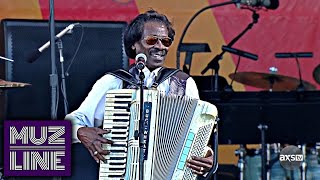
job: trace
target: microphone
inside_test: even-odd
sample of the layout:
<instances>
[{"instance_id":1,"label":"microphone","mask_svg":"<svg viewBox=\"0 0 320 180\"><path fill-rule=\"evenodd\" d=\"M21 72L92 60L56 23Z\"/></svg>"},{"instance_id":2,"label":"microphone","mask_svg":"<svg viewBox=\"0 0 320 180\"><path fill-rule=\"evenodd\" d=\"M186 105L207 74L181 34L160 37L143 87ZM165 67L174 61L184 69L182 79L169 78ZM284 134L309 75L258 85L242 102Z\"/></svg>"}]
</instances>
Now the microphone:
<instances>
[{"instance_id":1,"label":"microphone","mask_svg":"<svg viewBox=\"0 0 320 180\"><path fill-rule=\"evenodd\" d=\"M238 55L244 57L257 61L255 60L258 60L258 56L254 54L247 52L237 49L233 48L223 45L222 48L222 50L230 53Z\"/></svg>"},{"instance_id":2,"label":"microphone","mask_svg":"<svg viewBox=\"0 0 320 180\"><path fill-rule=\"evenodd\" d=\"M27 60L27 62L32 63L39 58L42 52L50 46L50 41L47 42L38 49L34 51L28 55ZM55 36L55 40L60 38L67 33L71 31L74 27L75 26L81 24L79 23L73 23L68 26Z\"/></svg>"},{"instance_id":3,"label":"microphone","mask_svg":"<svg viewBox=\"0 0 320 180\"><path fill-rule=\"evenodd\" d=\"M278 58L311 58L313 57L313 53L311 52L281 52L279 53L275 53L275 57Z\"/></svg>"},{"instance_id":4,"label":"microphone","mask_svg":"<svg viewBox=\"0 0 320 180\"><path fill-rule=\"evenodd\" d=\"M4 57L0 56L0 59L6 60L7 61L14 62L14 60Z\"/></svg>"},{"instance_id":5,"label":"microphone","mask_svg":"<svg viewBox=\"0 0 320 180\"><path fill-rule=\"evenodd\" d=\"M236 0L237 2L237 4L242 4L247 6L256 7L265 7L265 8L274 10L278 8L279 6L279 0Z\"/></svg>"},{"instance_id":6,"label":"microphone","mask_svg":"<svg viewBox=\"0 0 320 180\"><path fill-rule=\"evenodd\" d=\"M137 54L135 58L136 63L136 67L139 71L140 70L144 69L146 61L147 61L147 58L145 54L141 53L140 53L138 54Z\"/></svg>"},{"instance_id":7,"label":"microphone","mask_svg":"<svg viewBox=\"0 0 320 180\"><path fill-rule=\"evenodd\" d=\"M279 53L275 53L275 57L278 58L295 58L298 70L299 75L299 79L300 83L297 88L297 91L304 91L305 89L304 84L302 79L302 75L299 60L298 62L298 58L311 58L313 57L313 53L311 52L288 52L290 53L284 52L286 53L281 52Z\"/></svg>"}]
</instances>

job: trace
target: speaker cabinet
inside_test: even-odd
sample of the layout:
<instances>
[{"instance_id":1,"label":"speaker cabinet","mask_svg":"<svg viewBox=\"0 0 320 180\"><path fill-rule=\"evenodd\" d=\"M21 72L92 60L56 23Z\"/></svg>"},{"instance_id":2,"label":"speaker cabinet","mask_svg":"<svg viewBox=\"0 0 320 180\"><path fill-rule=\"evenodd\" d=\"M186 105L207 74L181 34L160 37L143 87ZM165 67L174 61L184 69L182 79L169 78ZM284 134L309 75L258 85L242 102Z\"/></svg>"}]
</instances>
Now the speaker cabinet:
<instances>
[{"instance_id":1,"label":"speaker cabinet","mask_svg":"<svg viewBox=\"0 0 320 180\"><path fill-rule=\"evenodd\" d=\"M6 89L2 93L4 118L10 120L20 120L29 119L33 120L42 119L51 119L51 88L50 84L51 64L51 57L50 48L45 49L39 58L32 63L27 63L27 57L45 43L50 40L49 22L41 20L19 20L7 19L2 21L1 27L2 54L6 57L14 60L14 63L0 60L0 78L9 81L28 83L32 85L21 88ZM124 52L123 41L123 34L127 24L126 22L100 22L78 21L80 25L74 27L72 31L59 38L62 40L64 61L63 65L66 72L66 90L69 112L77 109L88 93L95 82L97 80L107 72L121 68L128 68L128 59ZM56 50L56 54L55 62L59 81L58 96L57 120L65 117L63 98L61 91L61 66L57 44L55 44ZM55 21L55 33L57 34L69 25L77 22L67 21Z\"/></svg>"}]
</instances>

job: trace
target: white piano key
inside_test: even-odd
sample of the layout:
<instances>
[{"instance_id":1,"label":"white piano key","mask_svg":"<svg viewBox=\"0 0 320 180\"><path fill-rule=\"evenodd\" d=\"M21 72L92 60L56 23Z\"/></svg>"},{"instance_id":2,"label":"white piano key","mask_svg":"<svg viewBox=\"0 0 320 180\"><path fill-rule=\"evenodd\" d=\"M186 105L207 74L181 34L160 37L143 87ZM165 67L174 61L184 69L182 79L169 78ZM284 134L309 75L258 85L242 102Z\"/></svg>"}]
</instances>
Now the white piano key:
<instances>
[{"instance_id":1,"label":"white piano key","mask_svg":"<svg viewBox=\"0 0 320 180\"><path fill-rule=\"evenodd\" d=\"M104 169L114 169L112 171L115 169L125 169L126 165L125 164L121 165L116 165L104 164L99 165L101 166L102 165Z\"/></svg>"},{"instance_id":2,"label":"white piano key","mask_svg":"<svg viewBox=\"0 0 320 180\"><path fill-rule=\"evenodd\" d=\"M119 147L111 146L109 150L112 151L116 150L120 151L124 151L127 152L127 148L125 147Z\"/></svg>"},{"instance_id":3,"label":"white piano key","mask_svg":"<svg viewBox=\"0 0 320 180\"><path fill-rule=\"evenodd\" d=\"M119 153L111 152L110 154L106 155L106 157L110 158L113 157L111 158L116 157L122 158L127 157L127 153Z\"/></svg>"},{"instance_id":4,"label":"white piano key","mask_svg":"<svg viewBox=\"0 0 320 180\"><path fill-rule=\"evenodd\" d=\"M106 176L104 177L113 176L120 176L124 174L125 172L125 170L121 170L113 171L109 172L111 171L107 170L105 172L101 172L100 175L101 176Z\"/></svg>"}]
</instances>

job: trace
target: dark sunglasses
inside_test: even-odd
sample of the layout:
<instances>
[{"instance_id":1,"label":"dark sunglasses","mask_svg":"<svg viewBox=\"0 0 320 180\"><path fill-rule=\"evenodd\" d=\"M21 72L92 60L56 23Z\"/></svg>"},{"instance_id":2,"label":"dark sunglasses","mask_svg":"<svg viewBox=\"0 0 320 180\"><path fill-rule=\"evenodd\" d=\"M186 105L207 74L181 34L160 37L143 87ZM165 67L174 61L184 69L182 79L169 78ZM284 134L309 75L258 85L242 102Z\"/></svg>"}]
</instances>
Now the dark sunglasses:
<instances>
[{"instance_id":1,"label":"dark sunglasses","mask_svg":"<svg viewBox=\"0 0 320 180\"><path fill-rule=\"evenodd\" d=\"M159 39L163 45L167 47L169 47L172 43L172 39L169 37L162 37L152 36L148 36L144 38L144 39L148 45L155 45L158 41Z\"/></svg>"}]
</instances>

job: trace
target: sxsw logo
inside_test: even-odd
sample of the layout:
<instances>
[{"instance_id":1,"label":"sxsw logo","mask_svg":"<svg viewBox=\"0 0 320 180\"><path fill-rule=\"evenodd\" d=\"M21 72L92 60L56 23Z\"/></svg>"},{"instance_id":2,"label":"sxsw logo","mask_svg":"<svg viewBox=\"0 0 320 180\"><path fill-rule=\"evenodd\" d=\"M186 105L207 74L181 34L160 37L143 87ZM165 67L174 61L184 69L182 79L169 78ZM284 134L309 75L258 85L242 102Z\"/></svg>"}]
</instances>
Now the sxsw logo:
<instances>
[{"instance_id":1,"label":"sxsw logo","mask_svg":"<svg viewBox=\"0 0 320 180\"><path fill-rule=\"evenodd\" d=\"M47 121L4 121L4 175L7 176L71 176L71 125L70 121L63 121L49 120Z\"/></svg>"}]
</instances>

